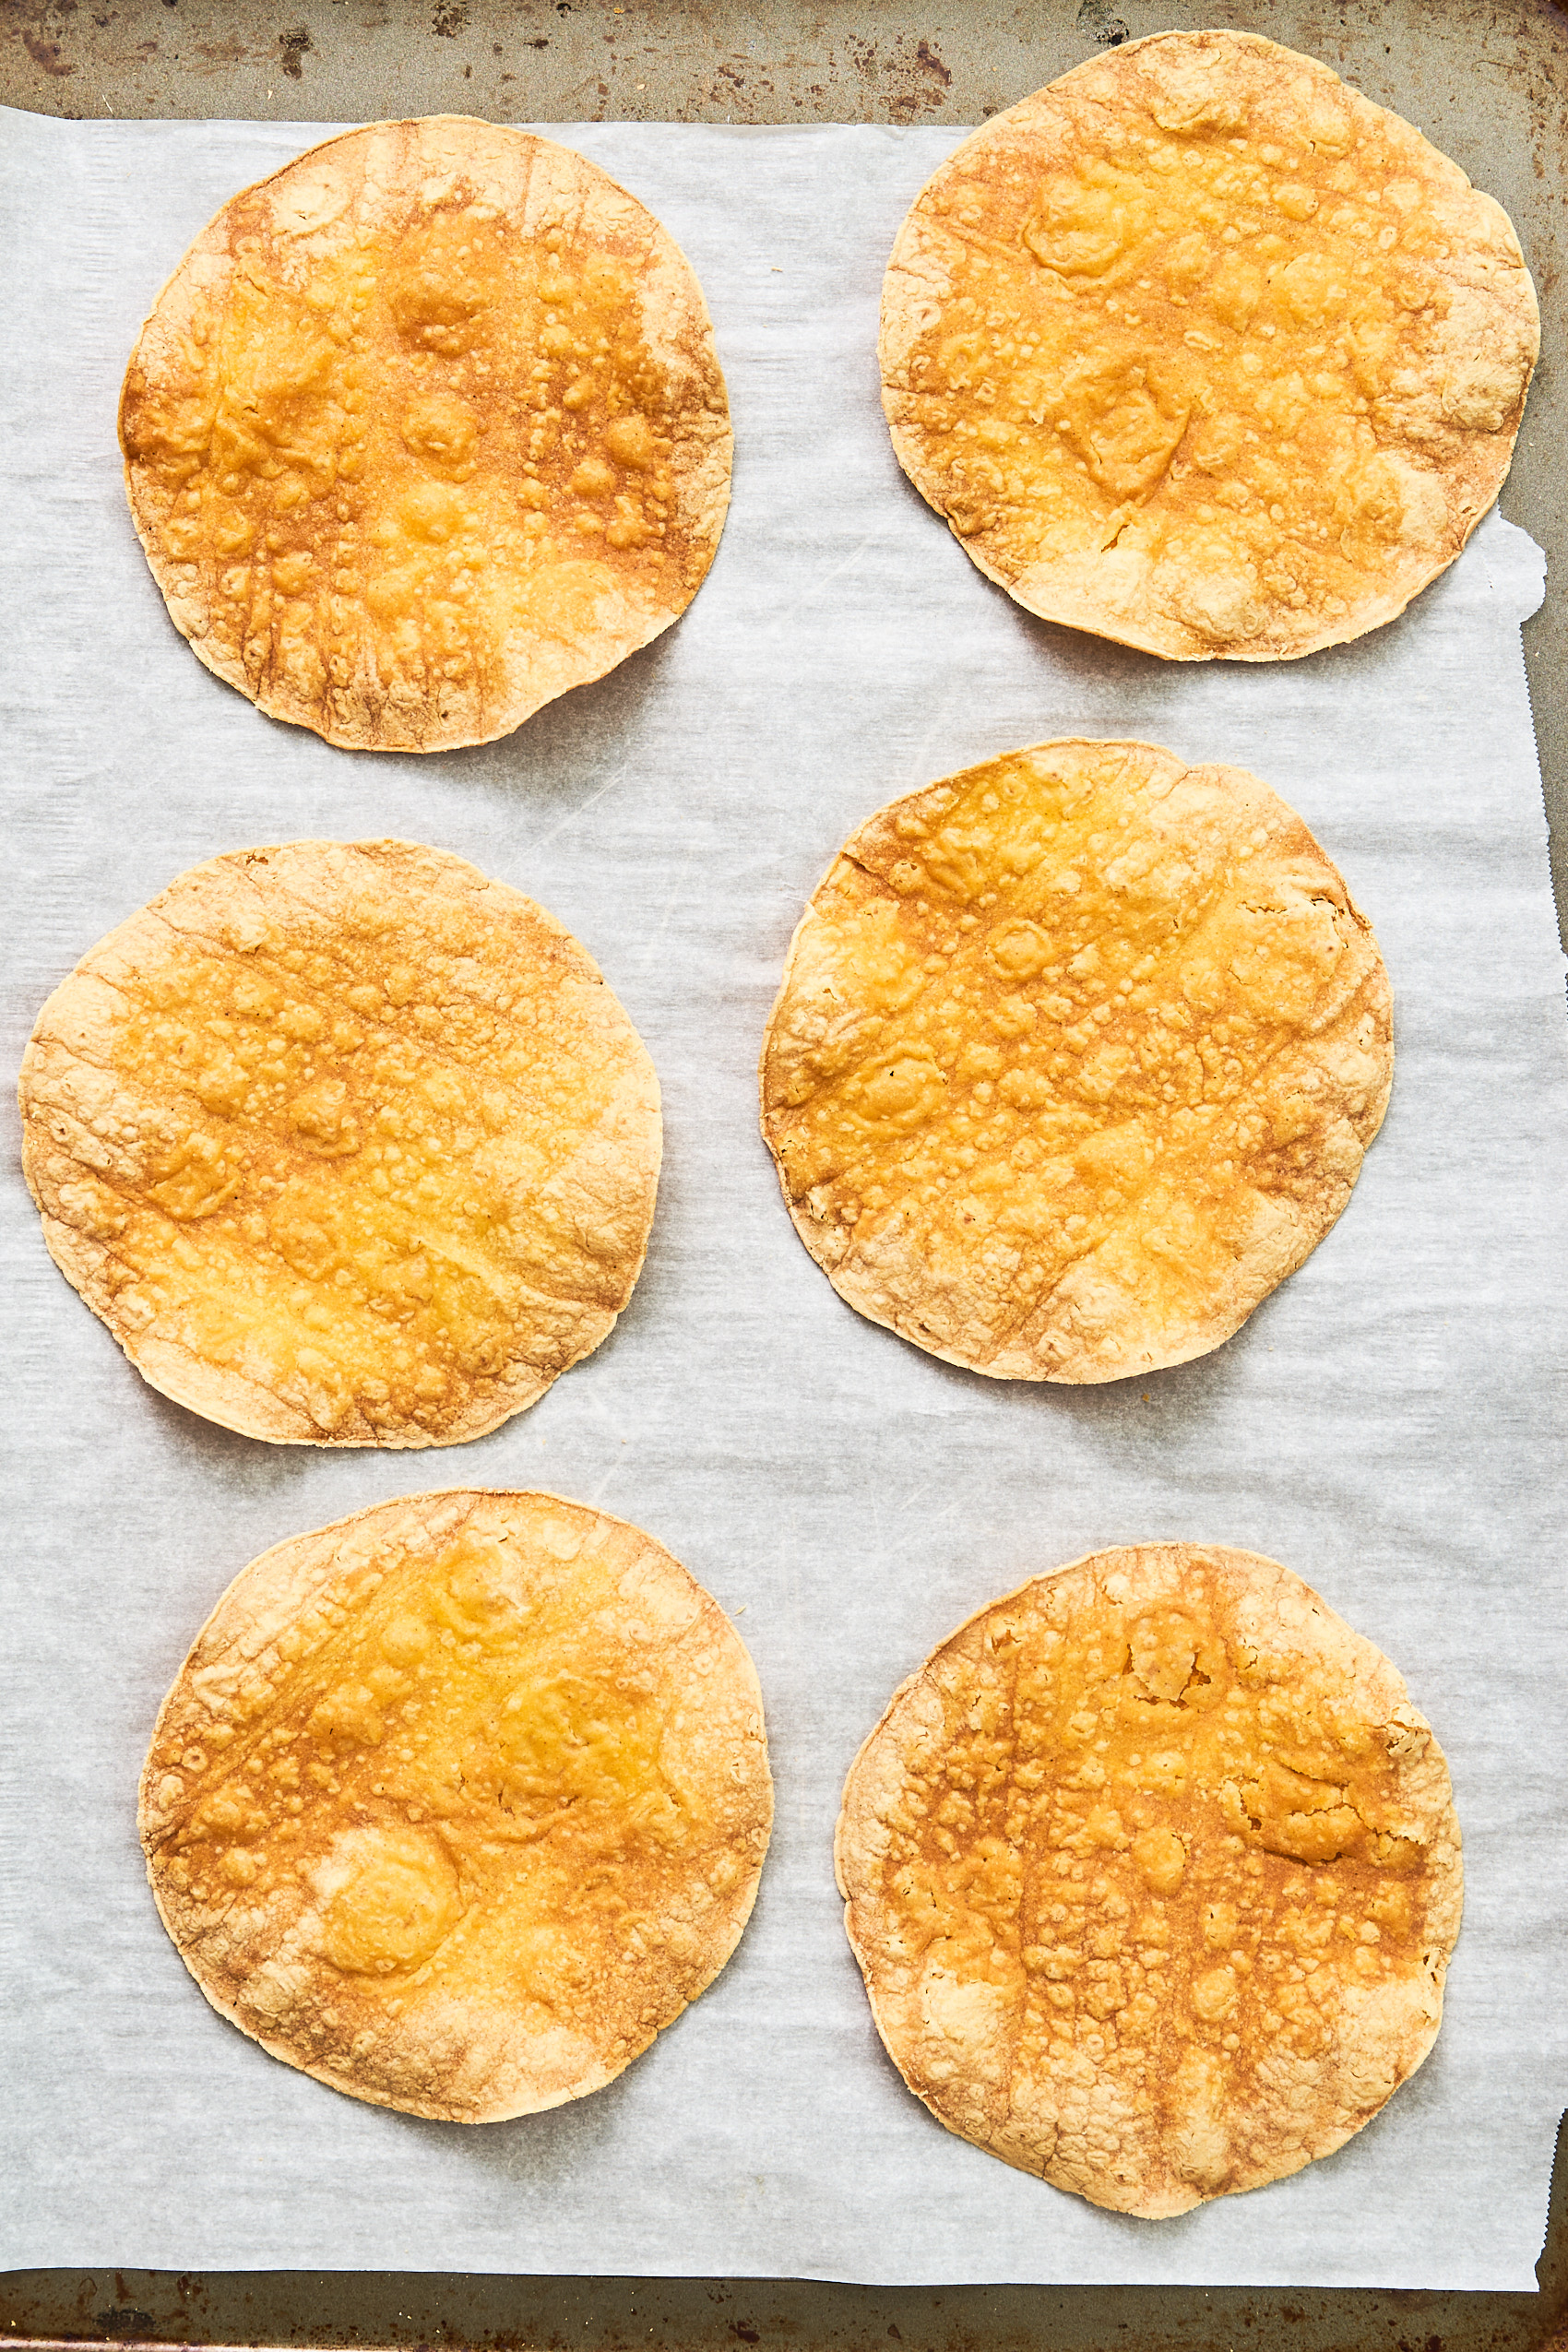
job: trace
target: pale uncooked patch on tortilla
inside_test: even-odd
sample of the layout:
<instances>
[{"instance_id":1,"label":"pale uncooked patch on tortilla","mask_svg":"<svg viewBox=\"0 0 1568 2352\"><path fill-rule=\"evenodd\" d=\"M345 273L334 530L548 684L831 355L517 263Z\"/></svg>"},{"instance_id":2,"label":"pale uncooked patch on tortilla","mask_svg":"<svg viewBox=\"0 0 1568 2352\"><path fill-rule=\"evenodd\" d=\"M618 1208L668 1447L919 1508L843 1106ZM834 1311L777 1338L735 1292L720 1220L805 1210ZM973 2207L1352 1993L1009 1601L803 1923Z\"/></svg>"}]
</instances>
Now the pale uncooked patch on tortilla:
<instances>
[{"instance_id":1,"label":"pale uncooked patch on tortilla","mask_svg":"<svg viewBox=\"0 0 1568 2352\"><path fill-rule=\"evenodd\" d=\"M770 1832L772 1802L760 1689L748 1652L719 1606L659 1543L628 1523L546 1493L454 1490L396 1500L273 1548L235 1578L200 1634L160 1713L141 1785L139 1824L154 1895L170 1935L211 2004L276 2056L352 2097L443 2120L486 2122L556 2106L610 2082L714 1979L735 1948L751 1910Z\"/></svg>"},{"instance_id":2,"label":"pale uncooked patch on tortilla","mask_svg":"<svg viewBox=\"0 0 1568 2352\"><path fill-rule=\"evenodd\" d=\"M551 140L463 116L372 125L327 142L232 199L189 250L146 323L126 373L119 422L132 516L173 622L207 666L268 712L345 747L433 751L501 737L551 699L605 672L671 624L695 595L715 554L728 501L731 442L724 385L701 288L678 247L648 212L588 160Z\"/></svg>"},{"instance_id":3,"label":"pale uncooked patch on tortilla","mask_svg":"<svg viewBox=\"0 0 1568 2352\"><path fill-rule=\"evenodd\" d=\"M1067 740L1006 754L886 806L848 841L798 927L761 1056L763 1128L797 1232L849 1305L943 1359L996 1377L1099 1383L1182 1362L1220 1345L1320 1241L1342 1211L1388 1101L1393 1064L1390 988L1371 927L1303 823L1268 787L1239 768L1194 767L1147 743Z\"/></svg>"},{"instance_id":4,"label":"pale uncooked patch on tortilla","mask_svg":"<svg viewBox=\"0 0 1568 2352\"><path fill-rule=\"evenodd\" d=\"M1116 2211L1155 2219L1283 2177L1343 2144L1418 2067L1434 2040L1463 1900L1459 1832L1443 1752L1391 1663L1285 1567L1243 1550L1167 1543L1101 1551L1027 1585L970 1618L898 1691L849 1770L836 1856L848 1930L883 2040L907 2083L946 2127L1016 2166Z\"/></svg>"},{"instance_id":5,"label":"pale uncooked patch on tortilla","mask_svg":"<svg viewBox=\"0 0 1568 2352\"><path fill-rule=\"evenodd\" d=\"M591 958L546 910L449 853L396 841L303 842L225 855L189 871L93 949L45 1004L22 1063L23 1165L53 1259L154 1387L214 1421L272 1443L413 1447L475 1438L535 1401L555 1378L604 1340L630 1295L645 1256L661 1157L659 1085L642 1041Z\"/></svg>"},{"instance_id":6,"label":"pale uncooked patch on tortilla","mask_svg":"<svg viewBox=\"0 0 1568 2352\"><path fill-rule=\"evenodd\" d=\"M1505 478L1539 340L1534 290L1508 217L1411 125L1364 98L1319 62L1251 34L1208 30L1158 34L1087 62L975 132L927 183L898 232L885 285L881 342L885 405L900 464L982 569L1034 613L1172 659L1292 659L1386 623L1459 553Z\"/></svg>"}]
</instances>

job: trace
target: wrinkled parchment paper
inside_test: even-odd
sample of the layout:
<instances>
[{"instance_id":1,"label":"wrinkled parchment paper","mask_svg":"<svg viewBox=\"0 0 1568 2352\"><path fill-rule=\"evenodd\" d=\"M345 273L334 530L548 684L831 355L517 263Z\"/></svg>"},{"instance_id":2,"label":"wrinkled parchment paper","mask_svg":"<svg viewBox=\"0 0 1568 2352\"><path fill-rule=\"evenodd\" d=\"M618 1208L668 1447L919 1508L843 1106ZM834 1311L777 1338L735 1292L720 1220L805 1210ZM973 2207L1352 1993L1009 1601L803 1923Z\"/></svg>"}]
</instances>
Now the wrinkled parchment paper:
<instances>
[{"instance_id":1,"label":"wrinkled parchment paper","mask_svg":"<svg viewBox=\"0 0 1568 2352\"><path fill-rule=\"evenodd\" d=\"M68 124L8 115L5 646L10 1065L44 996L89 944L186 865L223 849L308 834L399 835L444 845L541 899L588 944L641 1028L665 1087L666 1168L647 1270L612 1339L529 1413L479 1443L414 1456L271 1448L211 1428L148 1388L48 1262L13 1161L4 1240L11 1453L0 1589L4 1835L0 2258L14 2264L794 2275L879 2281L1167 2281L1531 2287L1568 2062L1560 1961L1564 1941L1562 1489L1551 1385L1565 1331L1562 1223L1568 1131L1562 992L1518 624L1543 592L1539 551L1498 517L1406 618L1360 644L1279 667L1179 667L1031 620L983 579L897 473L879 413L873 350L881 268L897 221L952 133L595 126L565 135L647 201L682 242L707 288L735 410L735 500L719 563L687 617L653 647L493 747L426 759L344 754L265 719L203 671L172 629L130 529L114 442L116 389L138 322L188 242L225 197L321 134L291 125ZM1095 1546L1167 1536L1246 1546L1285 1560L1398 1664L1450 1754L1467 1847L1467 1907L1441 2038L1421 2072L1345 2151L1284 2183L1158 2225L1103 2215L960 2144L912 2100L881 2051L840 1927L829 1849L842 1774L897 1681L978 1604ZM1072 731L1134 735L1256 770L1302 812L1375 923L1396 991L1398 1067L1391 1111L1340 1227L1225 1348L1147 1381L1079 1391L990 1383L932 1360L846 1309L794 1239L755 1127L754 1062L792 925L839 840L882 802L1003 749ZM156 1705L219 1591L267 1545L395 1492L455 1482L551 1487L642 1523L735 1611L764 1681L778 1791L778 1823L753 1926L718 1985L610 2089L544 2117L479 2129L431 2124L350 2102L270 2060L206 2007L154 1917L134 1832L135 1786Z\"/></svg>"}]
</instances>

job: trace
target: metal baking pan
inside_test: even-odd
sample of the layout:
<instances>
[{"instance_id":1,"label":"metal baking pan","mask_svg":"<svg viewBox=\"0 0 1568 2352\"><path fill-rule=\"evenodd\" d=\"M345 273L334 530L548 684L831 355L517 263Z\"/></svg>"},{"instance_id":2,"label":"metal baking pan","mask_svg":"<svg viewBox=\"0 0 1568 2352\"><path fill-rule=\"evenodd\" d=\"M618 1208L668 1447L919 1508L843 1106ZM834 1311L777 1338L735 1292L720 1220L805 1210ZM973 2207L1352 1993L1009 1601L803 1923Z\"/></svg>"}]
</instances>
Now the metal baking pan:
<instances>
[{"instance_id":1,"label":"metal baking pan","mask_svg":"<svg viewBox=\"0 0 1568 2352\"><path fill-rule=\"evenodd\" d=\"M943 0L924 13L902 0L0 0L0 102L61 116L358 119L450 110L531 122L631 119L747 123L978 123L1100 48L1172 26L1211 24L1254 31L1317 54L1367 94L1417 124L1512 214L1542 300L1542 356L1502 509L1547 549L1550 578L1568 554L1568 475L1562 466L1564 317L1558 293L1568 241L1568 5L1553 0L1263 0L1200 8L1140 0ZM974 2287L897 2289L785 2280L644 2280L300 2272L28 2271L0 2276L0 2337L29 2346L76 2342L306 2346L667 2346L687 2352L755 2345L1004 2352L1014 2346L1232 2347L1243 2342L1408 2352L1522 2352L1568 2347L1568 2154L1560 2136L1536 2295L1361 2290ZM1558 913L1568 929L1568 605L1550 590L1523 634L1550 820Z\"/></svg>"}]
</instances>

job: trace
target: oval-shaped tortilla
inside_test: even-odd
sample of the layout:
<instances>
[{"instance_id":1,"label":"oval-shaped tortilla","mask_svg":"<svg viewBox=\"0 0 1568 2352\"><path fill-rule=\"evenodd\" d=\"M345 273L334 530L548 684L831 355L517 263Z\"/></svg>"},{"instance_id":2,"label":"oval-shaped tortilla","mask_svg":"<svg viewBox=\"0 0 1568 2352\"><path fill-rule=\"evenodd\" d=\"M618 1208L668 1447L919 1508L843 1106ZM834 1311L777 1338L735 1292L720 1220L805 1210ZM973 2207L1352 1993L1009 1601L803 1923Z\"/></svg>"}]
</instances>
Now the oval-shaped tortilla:
<instances>
[{"instance_id":1,"label":"oval-shaped tortilla","mask_svg":"<svg viewBox=\"0 0 1568 2352\"><path fill-rule=\"evenodd\" d=\"M715 554L728 500L731 442L724 386L702 291L678 246L645 208L583 157L548 139L468 117L440 116L361 128L323 144L231 200L192 246L145 324L125 376L119 422L132 516L172 620L206 665L275 718L308 727L341 747L427 752L495 739L569 688L598 678L670 625L695 595Z\"/></svg>"},{"instance_id":2,"label":"oval-shaped tortilla","mask_svg":"<svg viewBox=\"0 0 1568 2352\"><path fill-rule=\"evenodd\" d=\"M1370 926L1302 822L1267 786L1238 768L1194 767L1146 743L1068 740L1004 755L885 807L847 842L798 928L762 1053L763 1126L797 1232L849 1305L943 1359L996 1377L1099 1383L1184 1361L1221 1344L1322 1239L1343 1209L1388 1099L1393 1063L1389 982Z\"/></svg>"},{"instance_id":3,"label":"oval-shaped tortilla","mask_svg":"<svg viewBox=\"0 0 1568 2352\"><path fill-rule=\"evenodd\" d=\"M23 1165L53 1259L154 1387L224 1427L277 1443L413 1447L475 1438L523 1408L609 1335L646 1255L661 1154L659 1082L635 1028L588 956L547 911L451 854L406 843L305 841L231 854L192 869L95 947L46 1003L22 1063Z\"/></svg>"},{"instance_id":4,"label":"oval-shaped tortilla","mask_svg":"<svg viewBox=\"0 0 1568 2352\"><path fill-rule=\"evenodd\" d=\"M1533 286L1508 217L1413 127L1359 94L1319 62L1248 33L1207 30L1158 34L1090 60L980 128L932 176L899 231L885 283L881 346L885 404L899 463L984 572L1034 613L1175 659L1295 658L1387 623L1460 552L1505 478L1540 337Z\"/></svg>"},{"instance_id":5,"label":"oval-shaped tortilla","mask_svg":"<svg viewBox=\"0 0 1568 2352\"><path fill-rule=\"evenodd\" d=\"M1434 2039L1463 1902L1459 1833L1443 1752L1392 1665L1285 1567L1244 1550L1162 1543L1101 1551L1027 1585L970 1618L898 1691L849 1773L836 1848L847 1924L882 2038L908 2085L946 2127L1014 2165L1111 2209L1154 2219L1283 2177L1344 2144L1420 2063Z\"/></svg>"},{"instance_id":6,"label":"oval-shaped tortilla","mask_svg":"<svg viewBox=\"0 0 1568 2352\"><path fill-rule=\"evenodd\" d=\"M168 1932L211 2004L276 2056L352 2097L443 2120L486 2122L556 2106L610 2082L714 1979L736 1946L752 1907L770 1831L772 1802L760 1691L750 1657L723 1610L656 1541L627 1523L550 1494L459 1490L400 1498L273 1548L235 1578L201 1633L160 1714L141 1786L139 1823L153 1891Z\"/></svg>"}]
</instances>

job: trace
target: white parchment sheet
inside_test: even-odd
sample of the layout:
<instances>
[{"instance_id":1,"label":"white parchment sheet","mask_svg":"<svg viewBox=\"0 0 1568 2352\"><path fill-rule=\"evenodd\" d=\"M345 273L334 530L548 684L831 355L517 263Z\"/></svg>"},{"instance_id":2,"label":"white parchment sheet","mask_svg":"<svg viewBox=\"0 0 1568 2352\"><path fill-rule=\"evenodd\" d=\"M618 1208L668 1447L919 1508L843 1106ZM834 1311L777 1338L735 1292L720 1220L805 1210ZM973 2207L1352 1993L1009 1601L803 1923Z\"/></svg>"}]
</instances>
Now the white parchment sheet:
<instances>
[{"instance_id":1,"label":"white parchment sheet","mask_svg":"<svg viewBox=\"0 0 1568 2352\"><path fill-rule=\"evenodd\" d=\"M1552 1390L1568 1321L1562 1239L1568 1099L1562 989L1518 625L1543 592L1540 552L1497 517L1406 618L1360 644L1279 667L1180 667L1033 621L982 578L896 469L878 407L873 337L882 267L898 220L953 133L595 126L564 134L647 201L682 242L707 288L735 410L734 505L717 565L687 617L653 647L489 748L428 758L348 754L267 719L204 671L172 631L130 529L113 434L121 369L156 290L220 202L322 133L292 125L65 124L11 113L3 124L10 261L0 358L6 413L3 749L8 801L7 1067L48 992L95 939L196 860L298 835L399 835L445 846L543 900L596 956L648 1043L665 1088L666 1164L647 1269L614 1336L531 1411L476 1444L415 1455L272 1448L211 1428L148 1388L48 1261L11 1152L2 1271L10 1318L0 1661L4 1830L0 2260L12 2264L794 2275L873 2281L1229 2282L1531 2288L1568 2070L1561 1428ZM880 2049L841 1929L829 1849L843 1772L897 1681L976 1606L1093 1547L1159 1537L1243 1545L1286 1561L1398 1664L1450 1754L1467 1849L1467 1905L1440 2041L1418 2077L1341 2153L1284 2183L1155 2225L1104 2215L962 2144L907 2094ZM1398 1068L1390 1114L1341 1224L1227 1348L1148 1381L1081 1390L990 1383L932 1360L845 1308L792 1235L755 1125L754 1063L792 925L840 839L882 802L1004 749L1073 731L1135 735L1255 769L1302 813L1374 921L1396 989ZM739 1617L767 1700L779 1812L754 1921L718 1985L610 2089L550 2115L480 2129L431 2124L351 2102L272 2061L207 2008L154 1917L134 1831L135 1786L156 1705L220 1589L264 1547L395 1492L459 1483L550 1487L645 1525Z\"/></svg>"}]
</instances>

